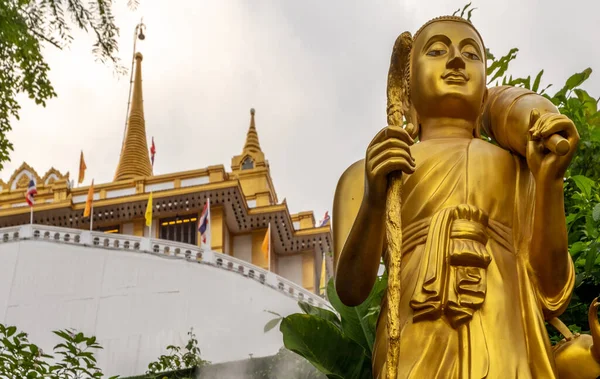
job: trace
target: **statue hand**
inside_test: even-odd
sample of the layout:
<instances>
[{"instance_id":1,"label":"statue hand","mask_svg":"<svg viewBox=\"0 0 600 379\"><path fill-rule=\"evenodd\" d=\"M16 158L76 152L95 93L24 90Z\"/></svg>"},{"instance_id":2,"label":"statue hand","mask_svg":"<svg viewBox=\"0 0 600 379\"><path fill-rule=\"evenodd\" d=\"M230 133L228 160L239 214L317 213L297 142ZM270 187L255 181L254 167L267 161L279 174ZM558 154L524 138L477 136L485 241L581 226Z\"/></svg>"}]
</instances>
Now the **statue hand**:
<instances>
[{"instance_id":1,"label":"statue hand","mask_svg":"<svg viewBox=\"0 0 600 379\"><path fill-rule=\"evenodd\" d=\"M526 154L527 161L529 168L537 181L558 180L562 180L567 168L573 157L579 140L579 136L576 128L573 122L567 117L561 114L555 113L548 113L541 115L537 109L532 109L530 116L530 120L529 139ZM544 141L555 134L559 134L570 142L570 149L565 155L561 156L553 153L544 146Z\"/></svg>"},{"instance_id":2,"label":"statue hand","mask_svg":"<svg viewBox=\"0 0 600 379\"><path fill-rule=\"evenodd\" d=\"M411 155L410 148L414 141L406 130L399 126L388 126L377 133L367 149L365 163L365 198L372 204L385 204L388 181L388 175L393 172L400 171L411 174L415 171L415 161Z\"/></svg>"}]
</instances>

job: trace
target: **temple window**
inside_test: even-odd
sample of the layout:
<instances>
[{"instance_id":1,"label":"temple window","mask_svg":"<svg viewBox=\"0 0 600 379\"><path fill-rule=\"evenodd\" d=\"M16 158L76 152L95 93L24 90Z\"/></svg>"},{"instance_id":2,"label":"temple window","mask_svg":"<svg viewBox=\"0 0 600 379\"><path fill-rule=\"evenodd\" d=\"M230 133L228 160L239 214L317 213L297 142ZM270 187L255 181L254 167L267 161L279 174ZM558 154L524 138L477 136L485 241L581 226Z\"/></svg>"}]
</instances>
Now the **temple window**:
<instances>
[{"instance_id":1,"label":"temple window","mask_svg":"<svg viewBox=\"0 0 600 379\"><path fill-rule=\"evenodd\" d=\"M251 157L247 157L243 160L242 165L242 170L253 169L254 167L254 163Z\"/></svg>"},{"instance_id":2,"label":"temple window","mask_svg":"<svg viewBox=\"0 0 600 379\"><path fill-rule=\"evenodd\" d=\"M169 218L161 219L159 223L159 238L166 240L191 244L196 245L197 241L197 216L187 215L189 216L178 216Z\"/></svg>"}]
</instances>

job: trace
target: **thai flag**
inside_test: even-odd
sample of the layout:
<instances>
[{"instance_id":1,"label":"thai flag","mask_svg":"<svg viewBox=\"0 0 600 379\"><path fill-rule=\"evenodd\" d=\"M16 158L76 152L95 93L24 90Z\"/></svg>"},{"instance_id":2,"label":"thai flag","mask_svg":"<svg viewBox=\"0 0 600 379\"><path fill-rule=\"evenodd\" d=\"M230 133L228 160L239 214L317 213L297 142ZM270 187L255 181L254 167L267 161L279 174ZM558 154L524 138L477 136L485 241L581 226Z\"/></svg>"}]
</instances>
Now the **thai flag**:
<instances>
[{"instance_id":1,"label":"thai flag","mask_svg":"<svg viewBox=\"0 0 600 379\"><path fill-rule=\"evenodd\" d=\"M34 197L37 193L37 191L35 183L33 179L30 179L27 191L25 196L27 204L31 207L33 207L34 203Z\"/></svg>"},{"instance_id":2,"label":"thai flag","mask_svg":"<svg viewBox=\"0 0 600 379\"><path fill-rule=\"evenodd\" d=\"M329 221L330 221L330 217L328 211L325 212L324 218L321 222L319 226L319 227L323 227L326 226Z\"/></svg>"},{"instance_id":3,"label":"thai flag","mask_svg":"<svg viewBox=\"0 0 600 379\"><path fill-rule=\"evenodd\" d=\"M151 156L151 160L152 166L153 168L155 155L156 153L156 149L154 141L154 139L152 136L152 144L150 150Z\"/></svg>"},{"instance_id":4,"label":"thai flag","mask_svg":"<svg viewBox=\"0 0 600 379\"><path fill-rule=\"evenodd\" d=\"M200 217L198 230L201 235L202 239L202 242L206 244L208 231L209 231L209 218L210 210L209 199L207 199Z\"/></svg>"}]
</instances>

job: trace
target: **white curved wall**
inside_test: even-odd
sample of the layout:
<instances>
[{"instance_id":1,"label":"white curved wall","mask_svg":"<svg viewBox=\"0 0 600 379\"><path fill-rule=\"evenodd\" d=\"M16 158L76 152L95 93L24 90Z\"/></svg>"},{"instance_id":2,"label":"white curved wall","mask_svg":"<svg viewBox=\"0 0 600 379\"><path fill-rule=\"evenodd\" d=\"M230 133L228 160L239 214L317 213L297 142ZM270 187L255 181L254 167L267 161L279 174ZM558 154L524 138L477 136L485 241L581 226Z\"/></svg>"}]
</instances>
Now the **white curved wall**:
<instances>
[{"instance_id":1,"label":"white curved wall","mask_svg":"<svg viewBox=\"0 0 600 379\"><path fill-rule=\"evenodd\" d=\"M0 322L13 325L28 333L31 341L49 352L59 340L50 332L57 329L74 328L90 335L96 335L104 349L98 355L100 367L109 375L131 375L144 373L148 363L164 352L167 345L174 344L183 346L187 340L186 334L190 327L194 327L204 359L219 362L248 358L249 354L260 356L275 354L282 345L281 334L275 329L265 335L262 328L273 316L263 310L272 310L283 315L298 312L297 299L288 295L292 284L286 282L284 292L282 279L266 272L265 284L238 273L204 262L200 264L191 259L171 258L143 251L144 241L156 244L156 240L141 239L142 251L129 251L93 246L92 237L103 235L71 230L70 243L58 242L40 237L23 240L34 235L33 231L44 227L34 226L33 230L27 226L6 231L0 230L0 238L4 235L5 242L0 243ZM10 241L15 230L21 231L16 241ZM82 240L73 243L73 233L78 234ZM224 256L210 252L217 259ZM311 300L317 303L321 300L311 296ZM58 240L65 236L63 228ZM295 286L296 297L300 292Z\"/></svg>"}]
</instances>

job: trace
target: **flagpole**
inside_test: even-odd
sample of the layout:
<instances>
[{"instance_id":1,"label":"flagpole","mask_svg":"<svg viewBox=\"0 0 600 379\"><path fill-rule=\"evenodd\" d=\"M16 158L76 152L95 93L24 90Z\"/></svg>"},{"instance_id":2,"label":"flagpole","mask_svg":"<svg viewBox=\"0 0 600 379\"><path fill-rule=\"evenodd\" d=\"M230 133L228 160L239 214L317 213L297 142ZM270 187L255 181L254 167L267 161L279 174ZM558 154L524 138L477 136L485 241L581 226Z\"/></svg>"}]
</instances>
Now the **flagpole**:
<instances>
[{"instance_id":1,"label":"flagpole","mask_svg":"<svg viewBox=\"0 0 600 379\"><path fill-rule=\"evenodd\" d=\"M30 206L30 224L33 225L33 206L34 205Z\"/></svg>"},{"instance_id":2,"label":"flagpole","mask_svg":"<svg viewBox=\"0 0 600 379\"><path fill-rule=\"evenodd\" d=\"M91 206L90 224L90 231L94 230L93 229L93 223L94 209L93 202Z\"/></svg>"},{"instance_id":3,"label":"flagpole","mask_svg":"<svg viewBox=\"0 0 600 379\"><path fill-rule=\"evenodd\" d=\"M207 198L208 206L208 215L207 213L208 221L208 239L207 239L209 250L212 250L212 229L211 210L210 197Z\"/></svg>"}]
</instances>

